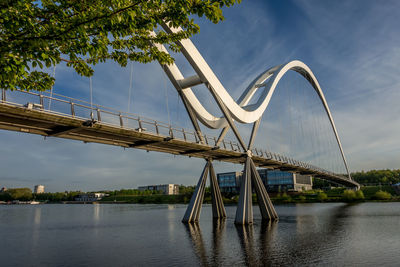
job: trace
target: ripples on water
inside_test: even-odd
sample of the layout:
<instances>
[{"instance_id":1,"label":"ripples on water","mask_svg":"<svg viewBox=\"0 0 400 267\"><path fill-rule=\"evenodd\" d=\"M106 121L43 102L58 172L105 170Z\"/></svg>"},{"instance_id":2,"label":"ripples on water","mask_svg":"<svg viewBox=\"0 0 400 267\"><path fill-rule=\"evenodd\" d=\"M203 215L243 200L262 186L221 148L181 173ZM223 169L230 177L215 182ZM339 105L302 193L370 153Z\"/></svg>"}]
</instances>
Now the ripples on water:
<instances>
[{"instance_id":1,"label":"ripples on water","mask_svg":"<svg viewBox=\"0 0 400 267\"><path fill-rule=\"evenodd\" d=\"M1 266L149 266L186 266L190 265L217 266L247 265L254 266L270 265L301 266L305 265L362 266L400 266L400 203L365 203L353 205L339 203L317 204L277 205L276 209L280 217L279 223L262 223L257 205L254 209L255 223L251 226L234 226L235 206L226 206L228 219L221 221L212 221L211 206L204 204L200 223L188 225L181 223L186 205L26 205L0 206L0 244Z\"/></svg>"}]
</instances>

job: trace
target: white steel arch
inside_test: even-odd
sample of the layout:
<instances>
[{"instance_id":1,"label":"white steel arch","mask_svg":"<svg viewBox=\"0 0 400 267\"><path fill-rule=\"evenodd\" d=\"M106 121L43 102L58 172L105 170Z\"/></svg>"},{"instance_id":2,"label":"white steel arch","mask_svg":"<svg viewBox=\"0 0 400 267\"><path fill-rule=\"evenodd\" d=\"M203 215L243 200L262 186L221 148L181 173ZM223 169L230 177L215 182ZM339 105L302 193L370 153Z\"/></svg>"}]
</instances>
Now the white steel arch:
<instances>
[{"instance_id":1,"label":"white steel arch","mask_svg":"<svg viewBox=\"0 0 400 267\"><path fill-rule=\"evenodd\" d=\"M342 156L349 179L351 179L349 172L347 163L334 121L322 90L317 79L309 67L303 62L296 60L271 68L261 73L244 91L237 101L234 100L224 87L190 39L185 39L178 42L185 57L193 68L197 75L185 78L175 63L168 65L163 65L164 70L171 81L191 110L187 112L194 112L197 118L206 126L213 129L226 128L233 124L227 121L227 116L217 117L210 113L200 102L190 87L200 84L207 85L216 101L222 101L224 107L229 113L229 117L238 122L247 124L258 122L267 108L274 92L279 82L288 71L295 71L302 75L312 86L315 91L318 95L323 105L329 120ZM263 90L255 104L249 104L257 90ZM177 32L181 29L170 28L164 24L162 26L167 33ZM165 47L159 44L154 44L158 49L164 52L168 53Z\"/></svg>"}]
</instances>

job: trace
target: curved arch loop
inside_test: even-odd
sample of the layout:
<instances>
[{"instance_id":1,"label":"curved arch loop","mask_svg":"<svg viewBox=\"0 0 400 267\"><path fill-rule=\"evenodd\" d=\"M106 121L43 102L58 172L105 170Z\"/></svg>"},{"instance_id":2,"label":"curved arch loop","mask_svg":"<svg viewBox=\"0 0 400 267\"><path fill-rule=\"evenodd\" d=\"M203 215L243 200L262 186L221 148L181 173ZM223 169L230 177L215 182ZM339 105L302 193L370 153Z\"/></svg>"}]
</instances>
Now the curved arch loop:
<instances>
[{"instance_id":1,"label":"curved arch loop","mask_svg":"<svg viewBox=\"0 0 400 267\"><path fill-rule=\"evenodd\" d=\"M176 64L167 65L163 65L163 69L177 90L182 92L182 96L196 115L197 119L209 128L216 129L228 127L227 118L214 116L202 105L190 87L190 80L195 81L193 85L204 83L212 88L214 94L213 97L221 100L232 118L238 122L247 124L254 123L260 119L267 108L274 92L279 82L288 71L296 71L308 81L318 95L323 105L335 135L336 140L340 150L349 179L351 179L349 172L347 163L334 121L322 90L317 79L309 67L303 62L296 60L280 65L271 68L261 73L244 91L237 101L234 100L221 83L190 39L185 39L178 42L184 55L197 74L197 77L190 77L185 79ZM263 90L260 96L255 104L249 104L257 90ZM177 32L181 29L170 28L165 24L162 26L166 32ZM164 52L169 53L163 45L155 44L158 49Z\"/></svg>"}]
</instances>

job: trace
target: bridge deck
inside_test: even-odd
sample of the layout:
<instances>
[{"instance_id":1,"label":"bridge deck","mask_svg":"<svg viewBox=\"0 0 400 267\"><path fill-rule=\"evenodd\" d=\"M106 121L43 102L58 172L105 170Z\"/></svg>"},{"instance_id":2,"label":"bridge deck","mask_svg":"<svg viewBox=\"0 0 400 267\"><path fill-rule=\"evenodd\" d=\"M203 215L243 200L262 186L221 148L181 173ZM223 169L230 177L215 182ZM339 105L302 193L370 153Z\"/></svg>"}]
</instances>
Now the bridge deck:
<instances>
[{"instance_id":1,"label":"bridge deck","mask_svg":"<svg viewBox=\"0 0 400 267\"><path fill-rule=\"evenodd\" d=\"M142 121L137 117L138 128L130 128L124 125L128 118L118 113L119 125L105 122L101 120L102 114L99 108L85 107L97 113L96 120L75 116L73 105L78 105L71 102L71 114L56 112L43 108L42 96L40 104L29 103L24 105L4 101L0 101L0 129L36 134L48 137L56 137L113 145L128 148L135 148L150 151L155 151L200 158L209 158L220 161L236 163L245 163L246 155L237 144L230 142L224 142L218 147L214 146L215 138L206 138L207 143L203 144L198 141L194 133L166 126L156 122ZM253 148L253 162L259 167L278 169L312 176L330 181L350 187L359 187L358 183L350 180L346 177L329 172L311 165L272 153ZM151 129L143 126L155 126Z\"/></svg>"}]
</instances>

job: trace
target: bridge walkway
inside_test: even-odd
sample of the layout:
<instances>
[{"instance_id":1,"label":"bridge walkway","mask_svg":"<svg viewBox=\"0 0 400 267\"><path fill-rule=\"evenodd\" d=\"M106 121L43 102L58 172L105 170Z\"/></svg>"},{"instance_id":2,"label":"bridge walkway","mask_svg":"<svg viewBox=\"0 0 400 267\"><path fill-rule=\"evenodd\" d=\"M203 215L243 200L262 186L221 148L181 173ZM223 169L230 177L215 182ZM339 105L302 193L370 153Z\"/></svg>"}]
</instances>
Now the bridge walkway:
<instances>
[{"instance_id":1,"label":"bridge walkway","mask_svg":"<svg viewBox=\"0 0 400 267\"><path fill-rule=\"evenodd\" d=\"M219 146L215 146L217 138L205 136L205 143L200 142L195 132L177 128L170 125L134 115L117 111L98 105L93 106L82 101L58 95L55 97L40 93L19 91L7 92L10 97L6 97L5 91L3 91L0 103L0 129L41 135L45 137L55 137L119 146L126 148L134 148L171 154L215 160L234 163L246 163L247 153L243 151L238 143L224 140ZM254 148L252 151L254 164L258 167L276 169L308 175L323 179L349 187L359 187L358 183L348 179L347 177L330 172L309 164L261 149Z\"/></svg>"}]
</instances>

